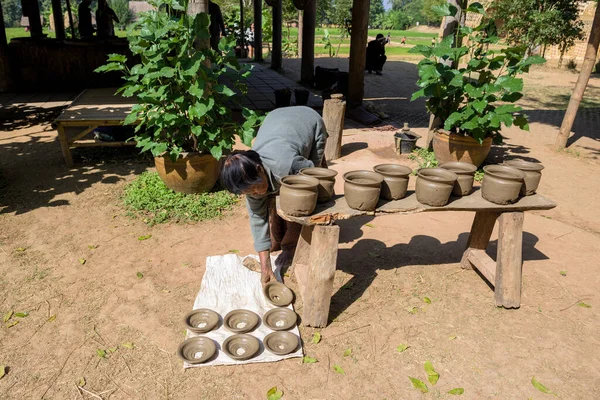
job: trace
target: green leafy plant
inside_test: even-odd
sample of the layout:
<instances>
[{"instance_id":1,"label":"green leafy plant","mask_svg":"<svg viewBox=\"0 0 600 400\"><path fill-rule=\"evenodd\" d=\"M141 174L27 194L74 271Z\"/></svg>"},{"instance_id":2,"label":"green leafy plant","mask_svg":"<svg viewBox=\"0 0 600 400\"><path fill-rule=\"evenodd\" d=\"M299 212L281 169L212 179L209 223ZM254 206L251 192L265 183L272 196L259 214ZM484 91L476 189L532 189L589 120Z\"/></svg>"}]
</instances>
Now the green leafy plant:
<instances>
[{"instance_id":1,"label":"green leafy plant","mask_svg":"<svg viewBox=\"0 0 600 400\"><path fill-rule=\"evenodd\" d=\"M432 168L438 166L438 161L435 157L434 152L429 150L425 148L417 148L409 155L409 159L417 162L420 168Z\"/></svg>"},{"instance_id":2,"label":"green leafy plant","mask_svg":"<svg viewBox=\"0 0 600 400\"><path fill-rule=\"evenodd\" d=\"M217 52L203 45L210 37L209 28L210 20L208 14L202 12L192 17L186 14L187 0L149 0L154 9L140 14L138 21L130 27L128 38L130 51L141 59L141 63L129 68L125 55L111 54L106 65L95 70L99 72L123 71L126 84L117 91L128 97L136 96L138 100L124 124L135 124L135 140L142 151L151 151L154 156L168 155L174 162L183 152L209 153L219 160L224 152L231 149L238 134L246 145L250 145L261 117L247 108L242 108L243 124L235 122L232 113L232 106L247 90L241 79L248 76L251 68L247 65L240 66L235 56L234 38L222 38ZM220 77L228 77L231 86L221 83Z\"/></svg>"},{"instance_id":3,"label":"green leafy plant","mask_svg":"<svg viewBox=\"0 0 600 400\"><path fill-rule=\"evenodd\" d=\"M523 96L523 79L516 76L528 72L531 65L545 63L544 58L537 56L525 57L526 46L509 47L499 50L494 49L500 40L493 20L488 18L481 3L472 3L468 8L461 11L483 14L482 22L476 28L464 27L459 28L454 36L448 36L434 46L416 45L409 52L422 54L425 58L418 63L419 79L417 83L420 89L413 94L411 101L426 96L426 108L436 117L443 128L453 134L473 137L481 143L485 138L492 137L496 143L501 143L502 139L500 132L502 125L509 127L515 125L525 130L529 130L527 117L518 113L522 108L513 104ZM455 16L459 9L447 3L433 8L440 16ZM468 38L469 45L462 46L463 40Z\"/></svg>"}]
</instances>

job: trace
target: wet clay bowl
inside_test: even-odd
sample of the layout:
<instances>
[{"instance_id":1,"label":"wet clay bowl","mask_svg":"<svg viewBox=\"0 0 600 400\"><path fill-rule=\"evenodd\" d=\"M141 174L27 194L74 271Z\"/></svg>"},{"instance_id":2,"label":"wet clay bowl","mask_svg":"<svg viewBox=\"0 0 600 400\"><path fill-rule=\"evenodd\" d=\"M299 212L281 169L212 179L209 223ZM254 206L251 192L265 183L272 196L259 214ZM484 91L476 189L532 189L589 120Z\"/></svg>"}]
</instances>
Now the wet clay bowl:
<instances>
[{"instance_id":1,"label":"wet clay bowl","mask_svg":"<svg viewBox=\"0 0 600 400\"><path fill-rule=\"evenodd\" d=\"M319 180L310 176L296 175L291 175L282 178L280 192L280 205L283 212L290 216L308 216L313 212L317 204Z\"/></svg>"},{"instance_id":2,"label":"wet clay bowl","mask_svg":"<svg viewBox=\"0 0 600 400\"><path fill-rule=\"evenodd\" d=\"M540 183L541 177L541 172L544 168L542 164L520 160L510 160L503 163L506 165L521 170L525 175L524 181L524 185L522 186L520 194L524 196L534 195Z\"/></svg>"},{"instance_id":3,"label":"wet clay bowl","mask_svg":"<svg viewBox=\"0 0 600 400\"><path fill-rule=\"evenodd\" d=\"M297 315L294 311L287 308L282 308L278 308L272 309L265 313L263 317L263 321L266 326L275 331L284 331L290 329L296 325L297 319Z\"/></svg>"},{"instance_id":4,"label":"wet clay bowl","mask_svg":"<svg viewBox=\"0 0 600 400\"><path fill-rule=\"evenodd\" d=\"M488 165L483 168L485 173L483 178L481 191L483 198L495 204L504 205L513 203L517 201L525 178L525 173L513 167L501 165Z\"/></svg>"},{"instance_id":5,"label":"wet clay bowl","mask_svg":"<svg viewBox=\"0 0 600 400\"><path fill-rule=\"evenodd\" d=\"M312 177L318 179L319 183L318 188L318 195L317 202L320 203L326 202L331 199L334 194L334 190L335 178L339 172L327 168L315 167L310 168L305 168L300 170L300 175Z\"/></svg>"},{"instance_id":6,"label":"wet clay bowl","mask_svg":"<svg viewBox=\"0 0 600 400\"><path fill-rule=\"evenodd\" d=\"M247 360L255 356L261 346L258 339L248 334L236 334L226 338L222 345L222 349L226 355L235 360Z\"/></svg>"},{"instance_id":7,"label":"wet clay bowl","mask_svg":"<svg viewBox=\"0 0 600 400\"><path fill-rule=\"evenodd\" d=\"M257 314L249 310L241 309L237 309L229 312L224 318L223 324L226 329L232 332L237 333L243 333L248 332L255 328L259 321L259 318Z\"/></svg>"},{"instance_id":8,"label":"wet clay bowl","mask_svg":"<svg viewBox=\"0 0 600 400\"><path fill-rule=\"evenodd\" d=\"M374 211L377 205L380 195L382 183L384 179L383 176L375 172L359 170L347 172L343 175L344 181L344 193L345 199L349 207L355 209L362 211Z\"/></svg>"},{"instance_id":9,"label":"wet clay bowl","mask_svg":"<svg viewBox=\"0 0 600 400\"><path fill-rule=\"evenodd\" d=\"M217 351L216 346L213 340L207 337L202 336L198 336L187 339L179 345L177 353L180 358L190 364L201 364L212 358Z\"/></svg>"},{"instance_id":10,"label":"wet clay bowl","mask_svg":"<svg viewBox=\"0 0 600 400\"><path fill-rule=\"evenodd\" d=\"M446 169L453 172L457 174L458 178L454 185L453 189L452 194L456 196L465 196L471 193L473 187L474 179L474 175L477 169L474 165L469 163L463 162L447 162L440 165L441 168Z\"/></svg>"},{"instance_id":11,"label":"wet clay bowl","mask_svg":"<svg viewBox=\"0 0 600 400\"><path fill-rule=\"evenodd\" d=\"M264 338L263 342L266 349L272 353L279 355L286 355L291 353L297 349L299 345L299 340L298 336L290 332L282 331L280 332L273 332L269 334Z\"/></svg>"},{"instance_id":12,"label":"wet clay bowl","mask_svg":"<svg viewBox=\"0 0 600 400\"><path fill-rule=\"evenodd\" d=\"M454 172L441 168L422 168L417 171L416 192L417 199L419 203L432 206L443 206L447 204L458 177Z\"/></svg>"},{"instance_id":13,"label":"wet clay bowl","mask_svg":"<svg viewBox=\"0 0 600 400\"><path fill-rule=\"evenodd\" d=\"M410 175L412 172L412 168L399 164L381 164L374 167L375 172L383 176L384 179L382 183L380 197L386 200L395 200L402 199L406 194Z\"/></svg>"},{"instance_id":14,"label":"wet clay bowl","mask_svg":"<svg viewBox=\"0 0 600 400\"><path fill-rule=\"evenodd\" d=\"M184 317L184 321L187 327L187 329L194 333L204 333L208 332L212 330L216 327L219 322L220 317L217 313L209 309L204 308L192 310Z\"/></svg>"},{"instance_id":15,"label":"wet clay bowl","mask_svg":"<svg viewBox=\"0 0 600 400\"><path fill-rule=\"evenodd\" d=\"M294 296L294 292L282 283L274 281L276 282L270 282L266 284L263 290L264 295L268 302L275 306L280 307L285 307L292 303Z\"/></svg>"}]
</instances>

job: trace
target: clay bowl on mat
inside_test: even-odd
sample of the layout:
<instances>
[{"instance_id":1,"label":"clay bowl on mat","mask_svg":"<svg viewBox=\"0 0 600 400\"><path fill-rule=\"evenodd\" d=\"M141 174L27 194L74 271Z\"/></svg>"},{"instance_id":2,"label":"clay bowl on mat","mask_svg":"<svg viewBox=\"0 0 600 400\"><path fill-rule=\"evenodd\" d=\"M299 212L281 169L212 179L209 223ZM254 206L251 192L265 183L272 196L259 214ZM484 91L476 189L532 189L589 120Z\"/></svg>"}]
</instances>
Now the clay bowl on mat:
<instances>
[{"instance_id":1,"label":"clay bowl on mat","mask_svg":"<svg viewBox=\"0 0 600 400\"><path fill-rule=\"evenodd\" d=\"M543 164L538 163L530 162L522 160L508 160L510 161L505 161L505 165L516 168L520 170L525 174L524 183L521 189L521 195L527 196L535 194L541 179L541 172L544 168Z\"/></svg>"},{"instance_id":2,"label":"clay bowl on mat","mask_svg":"<svg viewBox=\"0 0 600 400\"><path fill-rule=\"evenodd\" d=\"M525 173L513 167L501 165L488 165L482 168L485 173L483 178L481 192L483 198L493 203L503 205L514 203L518 200L525 177Z\"/></svg>"},{"instance_id":3,"label":"clay bowl on mat","mask_svg":"<svg viewBox=\"0 0 600 400\"><path fill-rule=\"evenodd\" d=\"M222 345L222 350L231 358L235 360L246 360L252 358L258 351L260 347L260 344L258 339L248 334L236 334L226 338Z\"/></svg>"},{"instance_id":4,"label":"clay bowl on mat","mask_svg":"<svg viewBox=\"0 0 600 400\"><path fill-rule=\"evenodd\" d=\"M282 178L280 192L280 205L283 212L288 215L293 216L306 216L311 214L316 207L318 195L319 180L310 176L298 175L290 175Z\"/></svg>"},{"instance_id":5,"label":"clay bowl on mat","mask_svg":"<svg viewBox=\"0 0 600 400\"><path fill-rule=\"evenodd\" d=\"M406 195L410 174L412 173L412 169L404 165L396 164L380 164L373 168L375 172L383 176L384 179L382 183L380 197L387 200L395 200L402 199Z\"/></svg>"},{"instance_id":6,"label":"clay bowl on mat","mask_svg":"<svg viewBox=\"0 0 600 400\"><path fill-rule=\"evenodd\" d=\"M384 179L383 176L375 172L369 171L358 170L348 172L343 175L344 182L344 193L345 199L349 207L355 209L362 211L374 211L377 205L380 195L381 189L381 185Z\"/></svg>"},{"instance_id":7,"label":"clay bowl on mat","mask_svg":"<svg viewBox=\"0 0 600 400\"><path fill-rule=\"evenodd\" d=\"M270 282L264 287L263 292L268 302L275 306L280 307L285 307L290 304L294 298L294 292L282 283L278 282Z\"/></svg>"},{"instance_id":8,"label":"clay bowl on mat","mask_svg":"<svg viewBox=\"0 0 600 400\"><path fill-rule=\"evenodd\" d=\"M177 353L181 359L191 364L198 364L203 363L210 359L217 351L216 346L213 340L204 336L200 336L187 339L179 345Z\"/></svg>"},{"instance_id":9,"label":"clay bowl on mat","mask_svg":"<svg viewBox=\"0 0 600 400\"><path fill-rule=\"evenodd\" d=\"M417 172L416 191L417 201L420 203L432 206L443 206L447 204L458 177L454 172L441 168L420 168Z\"/></svg>"},{"instance_id":10,"label":"clay bowl on mat","mask_svg":"<svg viewBox=\"0 0 600 400\"><path fill-rule=\"evenodd\" d=\"M248 332L255 328L259 322L259 316L255 313L249 310L241 309L237 309L229 312L224 318L223 323L226 329L232 332L237 333L243 333Z\"/></svg>"},{"instance_id":11,"label":"clay bowl on mat","mask_svg":"<svg viewBox=\"0 0 600 400\"><path fill-rule=\"evenodd\" d=\"M447 162L440 165L441 168L446 169L455 173L458 175L458 179L455 183L453 189L452 194L456 196L465 196L469 194L472 190L474 179L474 175L477 169L474 165L469 163L463 162Z\"/></svg>"},{"instance_id":12,"label":"clay bowl on mat","mask_svg":"<svg viewBox=\"0 0 600 400\"><path fill-rule=\"evenodd\" d=\"M266 349L271 352L277 355L286 355L294 351L298 348L299 342L298 336L290 332L280 331L282 332L273 332L269 334L264 338L263 342Z\"/></svg>"},{"instance_id":13,"label":"clay bowl on mat","mask_svg":"<svg viewBox=\"0 0 600 400\"><path fill-rule=\"evenodd\" d=\"M335 178L337 176L338 172L334 170L326 168L316 167L309 168L305 168L300 170L300 175L312 177L318 179L319 183L318 190L318 197L317 202L320 203L326 202L331 199L334 194L334 190Z\"/></svg>"},{"instance_id":14,"label":"clay bowl on mat","mask_svg":"<svg viewBox=\"0 0 600 400\"><path fill-rule=\"evenodd\" d=\"M292 310L285 308L280 307L280 308L271 309L268 312L264 314L263 319L264 324L274 331L282 331L287 330L295 326L297 321L297 314Z\"/></svg>"},{"instance_id":15,"label":"clay bowl on mat","mask_svg":"<svg viewBox=\"0 0 600 400\"><path fill-rule=\"evenodd\" d=\"M208 332L212 330L216 327L218 323L220 318L219 314L209 309L204 308L192 310L184 317L184 321L187 327L187 329L194 333L204 333Z\"/></svg>"}]
</instances>

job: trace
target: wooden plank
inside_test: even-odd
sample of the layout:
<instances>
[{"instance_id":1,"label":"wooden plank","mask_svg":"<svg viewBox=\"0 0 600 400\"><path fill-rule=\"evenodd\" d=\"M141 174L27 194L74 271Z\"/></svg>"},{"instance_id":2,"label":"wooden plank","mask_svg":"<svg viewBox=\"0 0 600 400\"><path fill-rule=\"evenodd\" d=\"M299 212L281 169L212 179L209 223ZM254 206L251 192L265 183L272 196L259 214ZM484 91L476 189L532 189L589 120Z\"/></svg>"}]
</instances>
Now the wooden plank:
<instances>
[{"instance_id":1,"label":"wooden plank","mask_svg":"<svg viewBox=\"0 0 600 400\"><path fill-rule=\"evenodd\" d=\"M497 205L482 198L480 190L476 188L472 194L458 198L453 197L447 205L440 207L434 207L422 204L417 201L415 191L410 191L405 198L393 201L380 200L376 211L360 211L349 208L343 196L339 195L335 197L327 203L319 204L311 216L303 217L295 217L286 215L279 206L280 197L277 197L277 212L284 219L304 225L327 225L337 220L344 220L363 215L379 215L389 213L411 214L423 212L444 211L468 211L507 212L537 210L548 210L557 206L553 201L539 194L520 198L516 203L508 205Z\"/></svg>"},{"instance_id":2,"label":"wooden plank","mask_svg":"<svg viewBox=\"0 0 600 400\"><path fill-rule=\"evenodd\" d=\"M70 141L69 139L69 144L71 144L81 139L87 135L99 126L89 126L89 127L85 129L79 133L73 138Z\"/></svg>"},{"instance_id":3,"label":"wooden plank","mask_svg":"<svg viewBox=\"0 0 600 400\"><path fill-rule=\"evenodd\" d=\"M486 278L489 283L493 285L495 284L496 266L496 262L492 258L488 256L485 250L480 250L474 249L469 252L468 261Z\"/></svg>"},{"instance_id":4,"label":"wooden plank","mask_svg":"<svg viewBox=\"0 0 600 400\"><path fill-rule=\"evenodd\" d=\"M132 141L128 142L107 142L99 141L95 142L91 141L79 141L81 142L71 143L71 147L75 148L84 147L100 147L104 146L109 147L118 147L135 146L136 142Z\"/></svg>"},{"instance_id":5,"label":"wooden plank","mask_svg":"<svg viewBox=\"0 0 600 400\"><path fill-rule=\"evenodd\" d=\"M69 167L73 166L73 162L68 141L63 126L59 124L57 128L58 132L58 136L63 156L68 167Z\"/></svg>"},{"instance_id":6,"label":"wooden plank","mask_svg":"<svg viewBox=\"0 0 600 400\"><path fill-rule=\"evenodd\" d=\"M461 261L461 267L465 269L471 269L471 264L468 259L471 251L475 249L484 250L487 248L494 226L499 214L494 212L490 212L478 211L475 215L468 240L466 248Z\"/></svg>"},{"instance_id":7,"label":"wooden plank","mask_svg":"<svg viewBox=\"0 0 600 400\"><path fill-rule=\"evenodd\" d=\"M522 249L523 235L522 231L524 216L524 212L510 212L501 214L499 221L499 234L495 286L495 298L497 306L502 306L506 308L516 308L520 307L522 277Z\"/></svg>"}]
</instances>

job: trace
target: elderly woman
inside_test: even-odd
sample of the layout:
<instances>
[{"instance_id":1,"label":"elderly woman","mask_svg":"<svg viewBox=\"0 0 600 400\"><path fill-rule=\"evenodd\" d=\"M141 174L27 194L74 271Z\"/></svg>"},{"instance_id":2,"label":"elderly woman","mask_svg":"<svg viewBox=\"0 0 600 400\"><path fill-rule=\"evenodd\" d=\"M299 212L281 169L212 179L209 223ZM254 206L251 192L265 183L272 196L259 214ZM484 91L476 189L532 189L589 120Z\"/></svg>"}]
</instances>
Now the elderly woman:
<instances>
[{"instance_id":1,"label":"elderly woman","mask_svg":"<svg viewBox=\"0 0 600 400\"><path fill-rule=\"evenodd\" d=\"M268 114L259 130L251 151L234 151L225 161L221 174L221 183L232 193L245 194L254 246L259 255L261 267L261 280L263 285L275 279L270 260L270 252L283 250L275 262L277 267L285 266L292 260L300 232L300 225L282 220L276 213L274 200L279 190L281 179L288 175L296 174L303 168L325 165L323 157L327 135L323 120L317 112L307 107L288 107L275 110Z\"/></svg>"}]
</instances>

